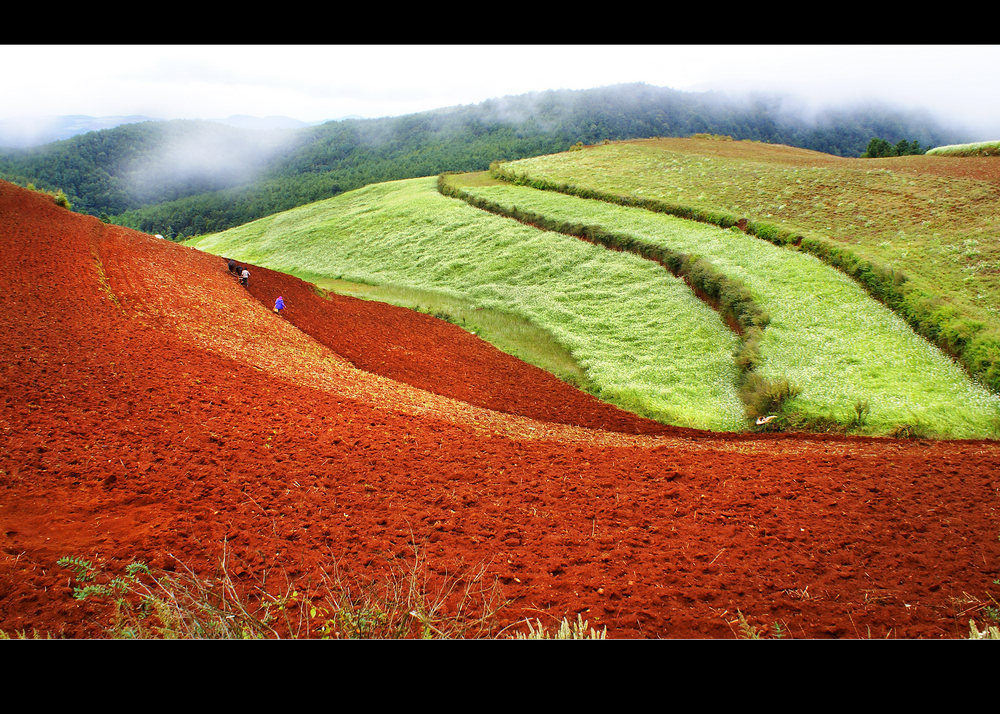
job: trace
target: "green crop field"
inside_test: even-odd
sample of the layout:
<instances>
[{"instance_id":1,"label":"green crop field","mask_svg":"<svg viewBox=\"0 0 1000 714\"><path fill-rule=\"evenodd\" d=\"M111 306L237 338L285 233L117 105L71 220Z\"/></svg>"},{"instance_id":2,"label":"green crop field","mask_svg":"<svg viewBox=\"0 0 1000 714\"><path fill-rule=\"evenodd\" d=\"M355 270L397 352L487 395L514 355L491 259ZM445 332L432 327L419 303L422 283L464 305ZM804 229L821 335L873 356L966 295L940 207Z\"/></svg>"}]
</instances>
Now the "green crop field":
<instances>
[{"instance_id":1,"label":"green crop field","mask_svg":"<svg viewBox=\"0 0 1000 714\"><path fill-rule=\"evenodd\" d=\"M703 257L723 273L741 281L771 318L760 346L762 361L757 371L770 380L786 379L802 391L786 407L806 419L828 419L845 425L856 417L855 404L868 403L867 431L884 434L903 424L922 425L922 431L952 436L982 436L991 434L1000 416L1000 400L972 381L949 357L908 328L902 319L867 295L854 281L810 255L782 248L734 229L727 230L667 215L498 182L491 185L480 181L463 186L465 192L511 209L515 206L563 222L577 222L632 236L646 242Z\"/></svg>"},{"instance_id":2,"label":"green crop field","mask_svg":"<svg viewBox=\"0 0 1000 714\"><path fill-rule=\"evenodd\" d=\"M1000 329L1000 196L1000 157L959 159L929 156L913 156L888 159L846 159L800 149L747 142L700 140L650 140L612 144L504 164L507 169L519 174L631 196L641 196L773 223L803 233L823 236L903 272L923 287L959 306L965 314Z\"/></svg>"},{"instance_id":3,"label":"green crop field","mask_svg":"<svg viewBox=\"0 0 1000 714\"><path fill-rule=\"evenodd\" d=\"M743 430L745 423L742 404L737 393L732 355L739 342L716 312L695 297L683 282L651 262L492 215L437 193L434 177L373 185L188 242L196 248L312 279L339 279L378 286L401 286L443 294L527 319L553 336L586 371L589 390L606 401L670 424L717 430Z\"/></svg>"}]
</instances>

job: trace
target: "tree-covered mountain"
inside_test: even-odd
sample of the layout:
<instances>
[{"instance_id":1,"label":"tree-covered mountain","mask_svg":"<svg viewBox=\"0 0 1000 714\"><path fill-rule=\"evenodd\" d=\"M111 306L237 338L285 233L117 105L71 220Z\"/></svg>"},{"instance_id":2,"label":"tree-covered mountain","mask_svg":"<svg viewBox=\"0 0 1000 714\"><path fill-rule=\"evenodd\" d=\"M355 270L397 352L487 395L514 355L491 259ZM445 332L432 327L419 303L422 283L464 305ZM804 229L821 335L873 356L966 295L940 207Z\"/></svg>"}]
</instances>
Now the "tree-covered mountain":
<instances>
[{"instance_id":1,"label":"tree-covered mountain","mask_svg":"<svg viewBox=\"0 0 1000 714\"><path fill-rule=\"evenodd\" d=\"M495 160L508 160L565 150L576 143L591 144L609 140L708 133L796 146L843 156L861 156L874 136L891 142L914 141L926 147L967 140L922 114L876 106L826 111L810 118L789 109L782 98L770 96L736 97L713 93L691 93L634 83L587 90L550 90L398 117L334 121L308 128L259 131L200 121L145 122L94 132L37 148L0 152L0 177L19 183L31 182L44 189L65 191L76 210L102 216L117 223L175 238L216 231L371 183L455 171L482 170Z\"/></svg>"},{"instance_id":2,"label":"tree-covered mountain","mask_svg":"<svg viewBox=\"0 0 1000 714\"><path fill-rule=\"evenodd\" d=\"M38 147L0 153L0 170L8 180L29 181L44 189L63 188L77 210L96 215L114 215L144 206L244 183L248 177L265 169L270 161L294 142L295 130L255 131L204 121L179 120L134 123L85 134Z\"/></svg>"}]
</instances>

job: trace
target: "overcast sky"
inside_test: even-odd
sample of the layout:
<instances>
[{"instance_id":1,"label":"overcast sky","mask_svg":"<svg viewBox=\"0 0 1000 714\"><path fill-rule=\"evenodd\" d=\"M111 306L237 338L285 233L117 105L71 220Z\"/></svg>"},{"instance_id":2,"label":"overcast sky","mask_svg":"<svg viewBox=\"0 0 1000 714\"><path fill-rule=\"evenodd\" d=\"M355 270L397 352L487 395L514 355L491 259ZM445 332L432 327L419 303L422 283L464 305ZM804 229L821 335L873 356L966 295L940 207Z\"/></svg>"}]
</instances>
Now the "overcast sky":
<instances>
[{"instance_id":1,"label":"overcast sky","mask_svg":"<svg viewBox=\"0 0 1000 714\"><path fill-rule=\"evenodd\" d=\"M106 116L139 114L162 119L187 118L220 119L234 115L283 116L310 122L353 116L369 117L392 116L546 89L580 89L634 82L691 91L713 89L731 92L758 90L789 93L813 104L841 103L855 99L878 98L907 107L924 108L1000 137L1000 45L505 45L501 46L423 45L223 45L0 45L0 119L71 114Z\"/></svg>"}]
</instances>

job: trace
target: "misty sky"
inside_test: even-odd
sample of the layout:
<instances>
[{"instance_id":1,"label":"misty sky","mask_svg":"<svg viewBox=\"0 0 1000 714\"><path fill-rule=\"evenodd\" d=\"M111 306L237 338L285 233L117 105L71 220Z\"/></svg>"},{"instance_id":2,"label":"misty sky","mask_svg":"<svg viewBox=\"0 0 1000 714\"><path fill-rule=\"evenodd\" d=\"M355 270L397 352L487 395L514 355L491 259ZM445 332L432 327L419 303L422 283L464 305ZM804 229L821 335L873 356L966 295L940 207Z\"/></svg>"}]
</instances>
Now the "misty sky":
<instances>
[{"instance_id":1,"label":"misty sky","mask_svg":"<svg viewBox=\"0 0 1000 714\"><path fill-rule=\"evenodd\" d=\"M501 45L354 45L223 45L0 45L0 66L17 69L0 73L0 119L75 114L98 116L141 115L164 119L187 118L220 119L234 115L283 116L310 122L354 116L367 118L398 115L546 89L580 89L634 82L689 91L717 90L733 92L756 90L791 94L814 106L874 98L911 108L922 108L1000 138L1000 45Z\"/></svg>"}]
</instances>

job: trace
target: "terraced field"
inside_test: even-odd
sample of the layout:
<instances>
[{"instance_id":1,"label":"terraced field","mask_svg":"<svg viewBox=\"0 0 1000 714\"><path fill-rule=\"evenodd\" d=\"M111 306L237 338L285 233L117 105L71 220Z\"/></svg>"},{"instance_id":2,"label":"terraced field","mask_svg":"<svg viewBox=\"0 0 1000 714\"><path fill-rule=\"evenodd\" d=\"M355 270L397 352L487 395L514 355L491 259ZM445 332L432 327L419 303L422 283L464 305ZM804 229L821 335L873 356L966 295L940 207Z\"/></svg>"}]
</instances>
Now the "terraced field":
<instances>
[{"instance_id":1,"label":"terraced field","mask_svg":"<svg viewBox=\"0 0 1000 714\"><path fill-rule=\"evenodd\" d=\"M964 367L995 392L1000 392L1000 252L995 237L1000 226L1000 156L911 156L887 159L844 159L790 147L712 139L661 139L619 143L505 164L504 170L527 180L665 204L715 220L746 221L762 235L795 237L804 249L855 275L874 295L907 319L920 333L960 359Z\"/></svg>"},{"instance_id":2,"label":"terraced field","mask_svg":"<svg viewBox=\"0 0 1000 714\"><path fill-rule=\"evenodd\" d=\"M605 400L639 414L675 425L726 431L740 430L746 422L736 390L732 353L738 341L715 311L697 299L684 283L647 261L627 254L613 253L566 236L541 231L483 212L437 193L434 178L380 184L188 243L197 248L317 280L335 278L373 284L403 285L463 296L484 307L493 307L522 316L552 334L587 372L591 391Z\"/></svg>"},{"instance_id":3,"label":"terraced field","mask_svg":"<svg viewBox=\"0 0 1000 714\"><path fill-rule=\"evenodd\" d=\"M761 343L761 363L757 371L772 380L786 379L802 390L786 407L789 412L799 412L807 419L828 419L845 425L856 418L855 405L862 402L870 408L863 428L883 435L902 425L921 425L921 432L954 437L985 437L994 435L1000 420L1000 399L971 380L955 362L915 333L899 317L872 299L857 283L808 254L782 248L734 229L727 230L645 210L502 183L477 180L461 187L468 195L491 202L502 211L529 211L558 222L579 223L618 233L654 246L666 246L681 253L703 257L723 273L745 284L756 301L771 316Z\"/></svg>"},{"instance_id":4,"label":"terraced field","mask_svg":"<svg viewBox=\"0 0 1000 714\"><path fill-rule=\"evenodd\" d=\"M586 389L607 402L670 425L739 432L754 427L739 396L741 376L733 358L741 343L722 318L665 268L624 252L608 250L556 232L540 230L439 195L429 178L378 185L189 242L200 249L254 262L320 282L337 278L377 285L401 285L456 295L482 306L514 313L551 334L587 373ZM794 426L879 435L910 433L949 438L992 438L1000 433L1000 400L847 277L804 252L784 249L748 235L648 211L462 176L463 191L509 210L533 211L556 221L589 225L704 259L722 273L744 284L770 319L759 346L757 374L770 381L787 380L799 393L780 412Z\"/></svg>"},{"instance_id":5,"label":"terraced field","mask_svg":"<svg viewBox=\"0 0 1000 714\"><path fill-rule=\"evenodd\" d=\"M852 247L860 254L887 263L956 300L978 319L1000 321L1000 249L994 240L1000 229L1000 157L913 156L882 159L848 159L786 146L718 140L662 139L617 143L506 164L515 173L620 194L656 198L787 226L801 233L815 233Z\"/></svg>"}]
</instances>

